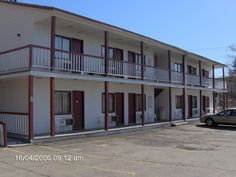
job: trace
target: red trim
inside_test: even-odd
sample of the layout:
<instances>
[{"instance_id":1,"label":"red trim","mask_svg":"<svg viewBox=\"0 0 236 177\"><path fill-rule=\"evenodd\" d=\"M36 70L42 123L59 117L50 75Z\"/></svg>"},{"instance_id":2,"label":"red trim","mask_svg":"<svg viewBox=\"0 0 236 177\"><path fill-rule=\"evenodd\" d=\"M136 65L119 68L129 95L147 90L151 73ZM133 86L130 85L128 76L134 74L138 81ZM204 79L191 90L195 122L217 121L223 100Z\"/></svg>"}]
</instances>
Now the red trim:
<instances>
[{"instance_id":1,"label":"red trim","mask_svg":"<svg viewBox=\"0 0 236 177\"><path fill-rule=\"evenodd\" d=\"M172 120L172 90L170 86L169 88L169 122L173 121Z\"/></svg>"},{"instance_id":2,"label":"red trim","mask_svg":"<svg viewBox=\"0 0 236 177\"><path fill-rule=\"evenodd\" d=\"M51 50L50 48L51 52L51 70L54 70L55 66L55 44L56 28L56 18L57 17L53 16L51 18Z\"/></svg>"},{"instance_id":3,"label":"red trim","mask_svg":"<svg viewBox=\"0 0 236 177\"><path fill-rule=\"evenodd\" d=\"M169 78L169 83L171 83L171 52L172 51L168 50L168 64Z\"/></svg>"},{"instance_id":4,"label":"red trim","mask_svg":"<svg viewBox=\"0 0 236 177\"><path fill-rule=\"evenodd\" d=\"M0 52L0 55L12 52L23 49L30 47L32 45L28 45L24 46L12 49L6 51Z\"/></svg>"},{"instance_id":5,"label":"red trim","mask_svg":"<svg viewBox=\"0 0 236 177\"><path fill-rule=\"evenodd\" d=\"M199 85L202 86L202 71L201 60L199 60Z\"/></svg>"},{"instance_id":6,"label":"red trim","mask_svg":"<svg viewBox=\"0 0 236 177\"><path fill-rule=\"evenodd\" d=\"M141 42L140 45L141 61L141 77L143 81L144 79L144 51L143 42Z\"/></svg>"},{"instance_id":7,"label":"red trim","mask_svg":"<svg viewBox=\"0 0 236 177\"><path fill-rule=\"evenodd\" d=\"M202 115L202 90L199 90L200 102L200 118Z\"/></svg>"},{"instance_id":8,"label":"red trim","mask_svg":"<svg viewBox=\"0 0 236 177\"><path fill-rule=\"evenodd\" d=\"M105 119L104 124L105 122L104 129L107 130L109 129L109 121L108 120L109 110L108 105L109 107L109 100L108 95L109 97L109 92L108 81L105 81L105 86L104 84L105 90Z\"/></svg>"},{"instance_id":9,"label":"red trim","mask_svg":"<svg viewBox=\"0 0 236 177\"><path fill-rule=\"evenodd\" d=\"M215 91L213 91L213 113L215 113Z\"/></svg>"},{"instance_id":10,"label":"red trim","mask_svg":"<svg viewBox=\"0 0 236 177\"><path fill-rule=\"evenodd\" d=\"M183 120L187 120L186 119L185 113L186 111L185 108L186 110L186 105L185 101L186 93L185 88L183 88L183 111L182 109L183 113Z\"/></svg>"},{"instance_id":11,"label":"red trim","mask_svg":"<svg viewBox=\"0 0 236 177\"><path fill-rule=\"evenodd\" d=\"M4 145L2 146L7 147L8 140L7 139L7 126L5 122L0 121L0 124L4 125L3 126L4 142Z\"/></svg>"},{"instance_id":12,"label":"red trim","mask_svg":"<svg viewBox=\"0 0 236 177\"><path fill-rule=\"evenodd\" d=\"M28 113L16 112L0 112L0 114L4 114L13 115L27 115L28 117Z\"/></svg>"},{"instance_id":13,"label":"red trim","mask_svg":"<svg viewBox=\"0 0 236 177\"><path fill-rule=\"evenodd\" d=\"M55 102L54 104L55 90L55 78L51 77L50 80L50 134L51 136L55 136L55 112L54 108Z\"/></svg>"},{"instance_id":14,"label":"red trim","mask_svg":"<svg viewBox=\"0 0 236 177\"><path fill-rule=\"evenodd\" d=\"M213 88L215 88L215 67L216 66L212 65L212 73L213 77L212 75Z\"/></svg>"},{"instance_id":15,"label":"red trim","mask_svg":"<svg viewBox=\"0 0 236 177\"><path fill-rule=\"evenodd\" d=\"M143 100L145 100L144 85L144 84L141 85L141 89L142 103L142 126L146 125L145 124L145 103L147 103Z\"/></svg>"},{"instance_id":16,"label":"red trim","mask_svg":"<svg viewBox=\"0 0 236 177\"><path fill-rule=\"evenodd\" d=\"M104 40L105 54L105 73L107 77L109 73L109 57L108 50L109 52L108 41L108 33L106 30L104 33Z\"/></svg>"},{"instance_id":17,"label":"red trim","mask_svg":"<svg viewBox=\"0 0 236 177\"><path fill-rule=\"evenodd\" d=\"M33 138L33 76L29 76L28 79L28 107L29 123L29 140L32 140Z\"/></svg>"}]
</instances>

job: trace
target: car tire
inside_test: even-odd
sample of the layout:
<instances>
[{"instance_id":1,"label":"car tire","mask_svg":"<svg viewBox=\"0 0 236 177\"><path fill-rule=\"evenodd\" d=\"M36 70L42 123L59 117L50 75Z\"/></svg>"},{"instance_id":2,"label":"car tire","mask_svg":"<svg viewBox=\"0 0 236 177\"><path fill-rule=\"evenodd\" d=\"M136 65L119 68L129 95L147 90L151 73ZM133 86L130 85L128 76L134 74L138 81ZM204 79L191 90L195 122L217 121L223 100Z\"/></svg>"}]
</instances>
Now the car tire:
<instances>
[{"instance_id":1,"label":"car tire","mask_svg":"<svg viewBox=\"0 0 236 177\"><path fill-rule=\"evenodd\" d=\"M208 118L206 121L206 125L210 127L213 127L211 126L215 125L214 120L212 118Z\"/></svg>"}]
</instances>

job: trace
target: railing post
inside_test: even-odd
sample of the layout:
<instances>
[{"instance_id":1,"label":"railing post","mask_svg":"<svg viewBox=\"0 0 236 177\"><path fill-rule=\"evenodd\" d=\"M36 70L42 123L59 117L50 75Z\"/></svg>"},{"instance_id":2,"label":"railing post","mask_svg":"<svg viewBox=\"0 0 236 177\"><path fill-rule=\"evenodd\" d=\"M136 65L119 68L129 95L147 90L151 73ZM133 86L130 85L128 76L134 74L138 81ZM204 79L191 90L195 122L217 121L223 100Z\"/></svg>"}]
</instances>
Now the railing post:
<instances>
[{"instance_id":1,"label":"railing post","mask_svg":"<svg viewBox=\"0 0 236 177\"><path fill-rule=\"evenodd\" d=\"M51 18L51 50L50 48L51 52L51 58L50 56L51 62L51 70L54 70L55 68L55 44L56 28L56 18L57 17L53 16Z\"/></svg>"},{"instance_id":2,"label":"railing post","mask_svg":"<svg viewBox=\"0 0 236 177\"><path fill-rule=\"evenodd\" d=\"M29 132L29 142L30 140L30 143L33 138L33 76L29 76L28 79L28 118L29 122L28 120Z\"/></svg>"},{"instance_id":3,"label":"railing post","mask_svg":"<svg viewBox=\"0 0 236 177\"><path fill-rule=\"evenodd\" d=\"M169 83L171 83L171 52L172 51L168 50L168 64L169 78Z\"/></svg>"},{"instance_id":4,"label":"railing post","mask_svg":"<svg viewBox=\"0 0 236 177\"><path fill-rule=\"evenodd\" d=\"M202 86L202 71L201 60L199 60L199 85Z\"/></svg>"},{"instance_id":5,"label":"railing post","mask_svg":"<svg viewBox=\"0 0 236 177\"><path fill-rule=\"evenodd\" d=\"M104 40L105 54L105 73L107 77L109 74L109 57L108 50L109 52L108 45L108 33L109 32L105 31L104 36Z\"/></svg>"},{"instance_id":6,"label":"railing post","mask_svg":"<svg viewBox=\"0 0 236 177\"><path fill-rule=\"evenodd\" d=\"M32 47L33 48L31 44L29 47L29 70L33 69L32 68L33 60L33 52L32 49L33 51Z\"/></svg>"}]
</instances>

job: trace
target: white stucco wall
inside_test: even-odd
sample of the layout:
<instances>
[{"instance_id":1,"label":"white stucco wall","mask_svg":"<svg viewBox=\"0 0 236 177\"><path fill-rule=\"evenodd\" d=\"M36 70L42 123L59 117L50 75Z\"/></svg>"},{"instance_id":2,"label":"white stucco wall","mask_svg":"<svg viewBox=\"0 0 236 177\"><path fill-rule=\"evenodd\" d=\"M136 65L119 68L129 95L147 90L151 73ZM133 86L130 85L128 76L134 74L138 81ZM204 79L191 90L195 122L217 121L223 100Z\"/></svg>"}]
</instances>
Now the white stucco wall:
<instances>
[{"instance_id":1,"label":"white stucco wall","mask_svg":"<svg viewBox=\"0 0 236 177\"><path fill-rule=\"evenodd\" d=\"M25 77L25 79L21 78L23 79L16 79L12 80L0 81L0 112L14 112L27 113L28 111L28 81Z\"/></svg>"},{"instance_id":2,"label":"white stucco wall","mask_svg":"<svg viewBox=\"0 0 236 177\"><path fill-rule=\"evenodd\" d=\"M34 78L33 83L33 120L34 134L40 134L49 133L50 131L50 79L48 78Z\"/></svg>"},{"instance_id":3,"label":"white stucco wall","mask_svg":"<svg viewBox=\"0 0 236 177\"><path fill-rule=\"evenodd\" d=\"M39 20L48 16L48 12L46 11L43 12L35 8L27 8L20 6L15 6L8 4L1 3L0 8L0 25L1 29L0 38L0 51L4 51L19 47L26 45L32 44L33 38L34 22ZM17 34L20 34L20 37L17 36Z\"/></svg>"}]
</instances>

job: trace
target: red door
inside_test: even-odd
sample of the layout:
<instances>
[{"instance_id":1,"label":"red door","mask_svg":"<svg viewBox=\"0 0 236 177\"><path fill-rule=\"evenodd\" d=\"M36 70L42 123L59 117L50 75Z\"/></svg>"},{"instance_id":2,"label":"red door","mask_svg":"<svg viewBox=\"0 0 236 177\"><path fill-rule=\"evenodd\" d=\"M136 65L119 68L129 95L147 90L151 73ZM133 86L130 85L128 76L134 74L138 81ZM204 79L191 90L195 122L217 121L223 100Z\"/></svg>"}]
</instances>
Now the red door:
<instances>
[{"instance_id":1,"label":"red door","mask_svg":"<svg viewBox=\"0 0 236 177\"><path fill-rule=\"evenodd\" d=\"M129 93L128 100L129 98L128 105L129 103L128 109L129 107L129 124L135 124L136 122L136 115L135 104L136 100L135 99L135 94L131 93Z\"/></svg>"},{"instance_id":2,"label":"red door","mask_svg":"<svg viewBox=\"0 0 236 177\"><path fill-rule=\"evenodd\" d=\"M135 59L135 53L133 52L128 51L128 61L129 65L128 70L129 68L129 74L132 76L136 76L136 72Z\"/></svg>"},{"instance_id":3,"label":"red door","mask_svg":"<svg viewBox=\"0 0 236 177\"><path fill-rule=\"evenodd\" d=\"M117 122L116 121L117 125L124 125L124 93L116 93L116 108Z\"/></svg>"},{"instance_id":4,"label":"red door","mask_svg":"<svg viewBox=\"0 0 236 177\"><path fill-rule=\"evenodd\" d=\"M82 91L73 91L73 112L74 124L73 128L74 130L83 129L84 127L84 92Z\"/></svg>"},{"instance_id":5,"label":"red door","mask_svg":"<svg viewBox=\"0 0 236 177\"><path fill-rule=\"evenodd\" d=\"M189 95L188 98L188 117L191 118L192 118L192 95Z\"/></svg>"},{"instance_id":6,"label":"red door","mask_svg":"<svg viewBox=\"0 0 236 177\"><path fill-rule=\"evenodd\" d=\"M78 71L83 71L83 62L84 64L83 59L83 55L77 55L79 54L83 54L83 40L73 39L71 41L71 49L70 49L74 54L70 56L72 60L72 64L74 65L72 69Z\"/></svg>"}]
</instances>

